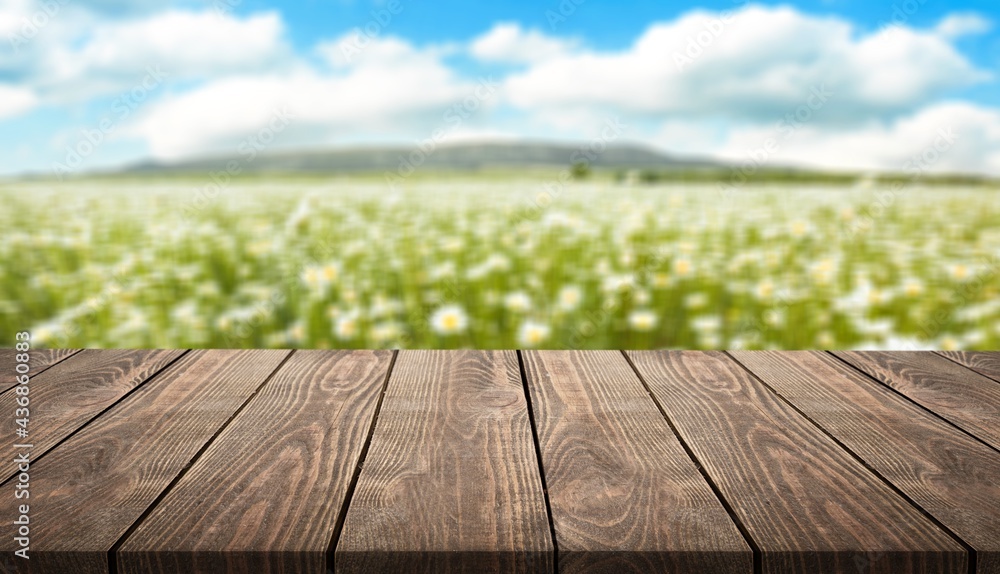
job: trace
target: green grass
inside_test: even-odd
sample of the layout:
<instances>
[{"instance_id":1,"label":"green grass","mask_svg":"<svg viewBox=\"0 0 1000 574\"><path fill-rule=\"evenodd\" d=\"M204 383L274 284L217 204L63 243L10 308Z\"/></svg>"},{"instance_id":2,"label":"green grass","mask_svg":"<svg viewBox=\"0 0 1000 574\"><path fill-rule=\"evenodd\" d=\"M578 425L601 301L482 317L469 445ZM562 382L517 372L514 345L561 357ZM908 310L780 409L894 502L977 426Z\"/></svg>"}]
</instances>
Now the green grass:
<instances>
[{"instance_id":1,"label":"green grass","mask_svg":"<svg viewBox=\"0 0 1000 574\"><path fill-rule=\"evenodd\" d=\"M38 345L78 347L603 348L818 348L873 347L1000 348L1000 202L995 187L894 186L758 185L725 192L715 183L624 186L605 178L553 187L537 179L416 179L393 191L376 177L354 180L259 178L237 182L196 206L195 197L209 182L193 179L5 183L0 189L0 333L30 329Z\"/></svg>"}]
</instances>

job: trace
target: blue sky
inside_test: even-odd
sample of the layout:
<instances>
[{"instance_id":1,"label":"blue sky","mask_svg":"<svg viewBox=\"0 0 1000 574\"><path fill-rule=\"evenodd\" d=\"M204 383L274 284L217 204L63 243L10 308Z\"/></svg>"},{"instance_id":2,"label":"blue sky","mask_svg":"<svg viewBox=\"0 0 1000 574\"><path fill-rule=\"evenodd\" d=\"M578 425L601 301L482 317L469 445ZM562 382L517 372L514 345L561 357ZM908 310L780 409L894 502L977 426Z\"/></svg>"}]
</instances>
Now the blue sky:
<instances>
[{"instance_id":1,"label":"blue sky","mask_svg":"<svg viewBox=\"0 0 1000 574\"><path fill-rule=\"evenodd\" d=\"M104 0L0 0L0 175L29 171L62 174L112 167L147 158L172 161L208 154L234 154L249 150L339 146L363 143L440 143L470 140L534 138L582 142L598 138L609 120L626 126L618 137L681 155L708 155L744 162L806 165L831 169L1000 173L1000 41L995 3L981 0L952 3L916 0L873 2L835 0L791 3L709 2L696 5L647 1L574 0L488 4L453 1L418 3L405 0L337 0L278 3L261 0L195 0L179 2Z\"/></svg>"}]
</instances>

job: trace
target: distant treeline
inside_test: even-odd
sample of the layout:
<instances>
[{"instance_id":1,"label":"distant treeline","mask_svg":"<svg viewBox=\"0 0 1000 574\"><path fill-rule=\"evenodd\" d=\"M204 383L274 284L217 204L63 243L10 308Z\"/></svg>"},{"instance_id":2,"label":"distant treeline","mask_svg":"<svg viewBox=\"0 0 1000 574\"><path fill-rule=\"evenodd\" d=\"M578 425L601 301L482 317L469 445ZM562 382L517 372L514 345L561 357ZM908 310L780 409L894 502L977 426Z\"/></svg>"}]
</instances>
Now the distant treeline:
<instances>
[{"instance_id":1,"label":"distant treeline","mask_svg":"<svg viewBox=\"0 0 1000 574\"><path fill-rule=\"evenodd\" d=\"M839 185L855 184L859 182L869 182L876 185L906 184L918 182L922 184L948 186L964 186L997 185L1000 181L983 176L964 174L923 174L919 175L899 173L868 174L827 172L784 169L761 169L748 174L741 172L739 176L741 183L809 183ZM640 169L638 170L617 170L613 172L613 179L620 183L654 184L668 182L676 182L709 183L730 180L733 171L729 169ZM575 171L576 176L583 175Z\"/></svg>"}]
</instances>

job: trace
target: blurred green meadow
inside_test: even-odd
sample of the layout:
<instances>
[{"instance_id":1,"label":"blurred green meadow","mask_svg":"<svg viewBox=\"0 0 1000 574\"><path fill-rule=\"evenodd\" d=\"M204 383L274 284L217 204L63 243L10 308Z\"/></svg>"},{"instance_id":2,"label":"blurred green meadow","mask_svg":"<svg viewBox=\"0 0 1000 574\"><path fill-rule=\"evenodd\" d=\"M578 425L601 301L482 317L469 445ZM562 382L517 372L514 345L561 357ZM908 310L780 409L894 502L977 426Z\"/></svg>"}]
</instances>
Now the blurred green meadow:
<instances>
[{"instance_id":1,"label":"blurred green meadow","mask_svg":"<svg viewBox=\"0 0 1000 574\"><path fill-rule=\"evenodd\" d=\"M727 190L713 183L634 185L601 180L554 185L535 180L454 178L411 181L392 189L382 180L297 179L273 177L207 189L204 181L120 179L0 184L0 333L31 330L36 347L504 348L752 348L889 348L1000 349L1000 192L990 187L894 187L882 184L757 184Z\"/></svg>"}]
</instances>

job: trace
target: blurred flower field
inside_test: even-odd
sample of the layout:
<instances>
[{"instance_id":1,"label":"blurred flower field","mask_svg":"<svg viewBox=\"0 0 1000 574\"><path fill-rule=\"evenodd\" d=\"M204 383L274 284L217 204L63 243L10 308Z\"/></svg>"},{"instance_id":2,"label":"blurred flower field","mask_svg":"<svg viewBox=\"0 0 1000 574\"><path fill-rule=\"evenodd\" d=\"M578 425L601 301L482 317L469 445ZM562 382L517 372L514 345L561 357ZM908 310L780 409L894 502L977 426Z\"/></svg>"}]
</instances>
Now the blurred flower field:
<instances>
[{"instance_id":1,"label":"blurred flower field","mask_svg":"<svg viewBox=\"0 0 1000 574\"><path fill-rule=\"evenodd\" d=\"M1000 192L988 188L753 187L725 192L715 185L628 186L596 182L547 187L536 181L420 181L392 191L383 181L270 180L238 183L206 198L203 181L89 181L60 184L34 182L0 184L0 330L12 342L14 332L29 329L37 346L72 347L528 348L1000 348Z\"/></svg>"}]
</instances>

